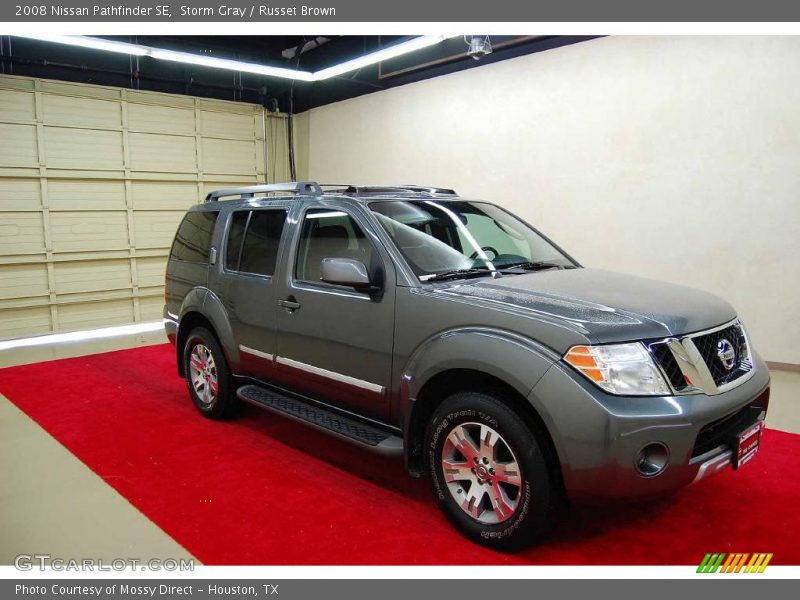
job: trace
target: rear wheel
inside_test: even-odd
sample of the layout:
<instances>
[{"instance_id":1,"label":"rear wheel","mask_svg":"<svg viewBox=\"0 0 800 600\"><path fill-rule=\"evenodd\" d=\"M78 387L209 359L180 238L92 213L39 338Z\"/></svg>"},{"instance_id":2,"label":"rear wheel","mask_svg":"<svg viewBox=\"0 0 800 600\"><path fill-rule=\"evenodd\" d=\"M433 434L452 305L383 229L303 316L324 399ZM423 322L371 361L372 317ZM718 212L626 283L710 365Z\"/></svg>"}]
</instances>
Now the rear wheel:
<instances>
[{"instance_id":1,"label":"rear wheel","mask_svg":"<svg viewBox=\"0 0 800 600\"><path fill-rule=\"evenodd\" d=\"M191 397L199 411L208 418L222 419L232 415L236 404L236 400L228 366L221 348L215 336L205 327L197 327L190 332L185 345L183 355L187 386Z\"/></svg>"},{"instance_id":2,"label":"rear wheel","mask_svg":"<svg viewBox=\"0 0 800 600\"><path fill-rule=\"evenodd\" d=\"M531 544L544 529L551 515L555 502L554 488L540 445L533 430L510 408L498 399L485 393L462 392L449 397L435 411L425 433L426 464L440 508L455 527L463 534L474 541L499 550L517 550Z\"/></svg>"}]
</instances>

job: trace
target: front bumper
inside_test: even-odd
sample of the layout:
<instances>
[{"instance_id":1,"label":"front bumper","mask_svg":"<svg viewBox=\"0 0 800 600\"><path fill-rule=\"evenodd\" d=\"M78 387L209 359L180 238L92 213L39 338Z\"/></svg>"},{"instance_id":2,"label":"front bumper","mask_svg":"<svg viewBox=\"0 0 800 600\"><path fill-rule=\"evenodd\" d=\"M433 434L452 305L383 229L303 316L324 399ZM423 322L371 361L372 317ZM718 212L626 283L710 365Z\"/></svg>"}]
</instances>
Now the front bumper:
<instances>
[{"instance_id":1,"label":"front bumper","mask_svg":"<svg viewBox=\"0 0 800 600\"><path fill-rule=\"evenodd\" d=\"M561 363L554 364L529 394L529 400L541 415L551 434L561 465L567 496L574 501L652 496L666 493L715 473L730 466L732 454L731 437L758 420L765 418L769 394L769 372L762 360L756 356L754 375L743 384L722 394L708 396L704 394L656 397L625 397L606 394ZM645 476L635 467L640 450L652 443L662 444L668 451L666 468L655 476Z\"/></svg>"}]
</instances>

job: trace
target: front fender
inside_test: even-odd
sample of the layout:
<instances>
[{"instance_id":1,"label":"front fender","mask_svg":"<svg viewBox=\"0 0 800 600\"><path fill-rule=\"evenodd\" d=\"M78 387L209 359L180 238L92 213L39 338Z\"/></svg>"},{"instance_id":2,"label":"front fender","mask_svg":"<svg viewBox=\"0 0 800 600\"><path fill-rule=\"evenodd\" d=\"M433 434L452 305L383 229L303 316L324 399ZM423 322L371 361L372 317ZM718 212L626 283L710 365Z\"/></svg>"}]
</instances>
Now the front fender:
<instances>
[{"instance_id":1,"label":"front fender","mask_svg":"<svg viewBox=\"0 0 800 600\"><path fill-rule=\"evenodd\" d=\"M412 404L425 384L439 373L455 369L467 369L484 373L502 380L526 397L548 369L559 358L552 351L530 339L512 332L482 327L463 327L440 333L423 342L414 352L407 362L403 371L399 421L404 423L410 415Z\"/></svg>"}]
</instances>

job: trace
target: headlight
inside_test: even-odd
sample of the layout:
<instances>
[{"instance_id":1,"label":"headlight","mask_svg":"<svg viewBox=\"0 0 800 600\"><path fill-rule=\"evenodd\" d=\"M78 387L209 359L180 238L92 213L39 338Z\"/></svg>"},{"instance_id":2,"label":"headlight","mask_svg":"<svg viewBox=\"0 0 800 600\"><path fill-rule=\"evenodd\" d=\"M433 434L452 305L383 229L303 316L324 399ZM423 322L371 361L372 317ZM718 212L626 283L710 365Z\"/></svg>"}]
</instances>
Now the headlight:
<instances>
[{"instance_id":1,"label":"headlight","mask_svg":"<svg viewBox=\"0 0 800 600\"><path fill-rule=\"evenodd\" d=\"M598 346L588 346L584 345L574 346L565 354L564 360L575 368L584 376L598 386L608 392L619 395L668 395L672 394L644 345L640 343L627 343Z\"/></svg>"}]
</instances>

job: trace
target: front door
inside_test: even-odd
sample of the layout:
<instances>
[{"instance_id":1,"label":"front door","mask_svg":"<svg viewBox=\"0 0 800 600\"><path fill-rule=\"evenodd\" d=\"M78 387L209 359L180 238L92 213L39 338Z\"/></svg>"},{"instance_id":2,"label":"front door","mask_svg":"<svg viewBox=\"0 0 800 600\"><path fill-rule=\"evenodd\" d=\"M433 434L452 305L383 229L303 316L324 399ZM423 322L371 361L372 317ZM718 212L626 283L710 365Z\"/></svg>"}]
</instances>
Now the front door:
<instances>
[{"instance_id":1,"label":"front door","mask_svg":"<svg viewBox=\"0 0 800 600\"><path fill-rule=\"evenodd\" d=\"M287 385L336 405L382 420L388 419L388 403L393 345L395 290L395 272L389 256L374 235L369 235L369 224L355 209L335 210L322 206L308 205L300 214L290 255L282 262L288 266L284 288L278 292L278 331L276 364L278 377ZM382 283L382 293L369 295L347 287L325 283L320 280L322 259L336 257L357 259L366 265L373 281Z\"/></svg>"}]
</instances>

